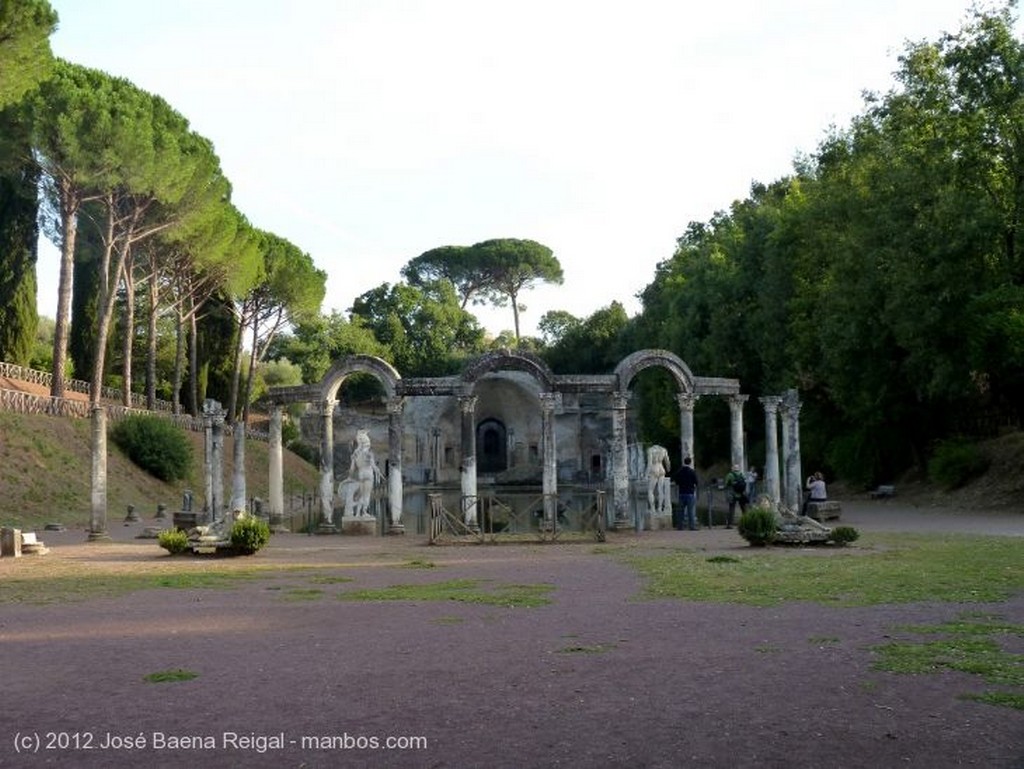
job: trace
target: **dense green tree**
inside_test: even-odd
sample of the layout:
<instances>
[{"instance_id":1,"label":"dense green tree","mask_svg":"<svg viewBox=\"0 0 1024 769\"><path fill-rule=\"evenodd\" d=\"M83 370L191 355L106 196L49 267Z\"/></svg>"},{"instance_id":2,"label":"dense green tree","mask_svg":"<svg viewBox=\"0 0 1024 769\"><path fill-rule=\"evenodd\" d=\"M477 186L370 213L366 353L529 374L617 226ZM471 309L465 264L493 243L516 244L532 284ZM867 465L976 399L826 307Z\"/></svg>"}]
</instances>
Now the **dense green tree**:
<instances>
[{"instance_id":1,"label":"dense green tree","mask_svg":"<svg viewBox=\"0 0 1024 769\"><path fill-rule=\"evenodd\" d=\"M57 24L57 15L46 0L3 0L0 4L0 77L0 110L19 101L49 75L53 62L49 39Z\"/></svg>"},{"instance_id":2,"label":"dense green tree","mask_svg":"<svg viewBox=\"0 0 1024 769\"><path fill-rule=\"evenodd\" d=\"M621 336L629 322L625 309L619 302L612 302L609 306L599 309L582 321L566 313L544 316L550 321L557 318L560 335L557 341L545 347L540 354L557 374L610 374L626 353L621 346Z\"/></svg>"},{"instance_id":3,"label":"dense green tree","mask_svg":"<svg viewBox=\"0 0 1024 769\"><path fill-rule=\"evenodd\" d=\"M390 362L405 376L437 376L455 373L465 358L482 350L483 332L473 316L461 308L453 286L447 281L439 280L421 289L402 283L391 285L386 283L356 298L351 311L352 322L366 327L387 350Z\"/></svg>"},{"instance_id":4,"label":"dense green tree","mask_svg":"<svg viewBox=\"0 0 1024 769\"><path fill-rule=\"evenodd\" d=\"M228 409L229 421L237 417L239 400L243 421L247 421L250 400L257 364L263 360L274 337L288 326L319 314L325 291L326 274L315 266L310 256L284 238L265 232L260 237L258 249L262 259L262 268L258 280L234 304L240 332L236 341L234 359L234 373ZM245 331L249 334L249 361L244 387L240 386Z\"/></svg>"},{"instance_id":5,"label":"dense green tree","mask_svg":"<svg viewBox=\"0 0 1024 769\"><path fill-rule=\"evenodd\" d=\"M336 310L329 315L320 315L296 324L291 333L280 335L271 347L267 357L286 358L301 368L303 383L311 384L319 382L334 363L348 355L359 354L370 355L388 359L390 354L386 346L375 338L371 330L365 327L357 316L351 322Z\"/></svg>"},{"instance_id":6,"label":"dense green tree","mask_svg":"<svg viewBox=\"0 0 1024 769\"><path fill-rule=\"evenodd\" d=\"M36 265L38 236L37 209L38 168L23 149L12 164L0 163L0 360L27 366L32 355L38 318L36 308ZM0 130L9 142L17 135L22 135L22 148L27 147L27 130L15 107L0 111Z\"/></svg>"}]
</instances>

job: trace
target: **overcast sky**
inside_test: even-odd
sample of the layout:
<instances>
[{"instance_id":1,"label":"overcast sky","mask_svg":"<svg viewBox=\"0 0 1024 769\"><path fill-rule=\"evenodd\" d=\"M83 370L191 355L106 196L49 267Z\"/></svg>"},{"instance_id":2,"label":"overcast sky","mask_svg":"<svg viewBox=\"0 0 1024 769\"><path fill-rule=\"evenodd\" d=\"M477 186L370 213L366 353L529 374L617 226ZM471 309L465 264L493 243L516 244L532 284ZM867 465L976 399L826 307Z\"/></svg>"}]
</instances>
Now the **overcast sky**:
<instances>
[{"instance_id":1,"label":"overcast sky","mask_svg":"<svg viewBox=\"0 0 1024 769\"><path fill-rule=\"evenodd\" d=\"M621 0L49 0L61 17L52 45L57 56L128 79L163 98L188 119L193 129L212 141L234 190L233 200L254 226L289 239L329 274L323 311L347 311L355 297L385 282L396 283L405 262L431 248L501 237L530 238L551 247L566 273L564 286L525 292L522 331L532 335L543 312L562 308L582 318L618 299L634 315L640 308L635 295L652 281L656 264L670 257L685 228L746 197L753 181L769 183L790 173L796 155L813 152L831 125L844 126L863 109L863 91L887 91L906 41L932 40L961 26L969 0ZM56 253L50 246L40 251L40 312L53 317L56 305ZM511 309L477 313L491 332L513 328Z\"/></svg>"}]
</instances>

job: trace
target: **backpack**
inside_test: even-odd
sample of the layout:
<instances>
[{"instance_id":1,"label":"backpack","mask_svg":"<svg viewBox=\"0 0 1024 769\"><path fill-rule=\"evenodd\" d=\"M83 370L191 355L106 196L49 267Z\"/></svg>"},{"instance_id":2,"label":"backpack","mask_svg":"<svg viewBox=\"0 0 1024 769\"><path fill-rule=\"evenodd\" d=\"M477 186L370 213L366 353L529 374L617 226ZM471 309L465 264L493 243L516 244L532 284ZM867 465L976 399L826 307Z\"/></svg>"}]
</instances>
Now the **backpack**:
<instances>
[{"instance_id":1,"label":"backpack","mask_svg":"<svg viewBox=\"0 0 1024 769\"><path fill-rule=\"evenodd\" d=\"M738 477L733 479L731 486L732 491L737 494L741 494L745 493L746 489L746 480L740 477Z\"/></svg>"}]
</instances>

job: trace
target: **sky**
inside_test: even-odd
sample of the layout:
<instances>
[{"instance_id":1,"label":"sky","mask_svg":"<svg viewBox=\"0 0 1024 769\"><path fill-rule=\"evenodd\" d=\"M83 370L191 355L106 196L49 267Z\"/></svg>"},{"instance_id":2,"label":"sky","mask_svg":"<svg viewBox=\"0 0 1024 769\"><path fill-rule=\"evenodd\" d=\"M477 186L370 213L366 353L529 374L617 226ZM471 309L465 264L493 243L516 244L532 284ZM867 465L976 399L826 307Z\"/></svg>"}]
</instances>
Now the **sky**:
<instances>
[{"instance_id":1,"label":"sky","mask_svg":"<svg viewBox=\"0 0 1024 769\"><path fill-rule=\"evenodd\" d=\"M56 56L124 78L166 100L215 146L238 208L254 226L290 240L328 274L323 312L347 312L357 296L384 283L397 283L404 263L430 249L496 238L530 238L551 248L563 267L565 283L523 292L521 331L533 336L544 312L563 309L582 319L618 300L631 316L640 311L638 298L691 222L703 222L748 196L752 182L769 183L792 173L794 158L814 152L832 126L844 127L864 109L863 92L888 92L906 41L932 41L960 27L971 0L514 0L49 0L61 19L51 42ZM57 251L45 243L39 255L39 312L53 318L56 309ZM514 326L511 309L474 310L483 326L494 334Z\"/></svg>"}]
</instances>

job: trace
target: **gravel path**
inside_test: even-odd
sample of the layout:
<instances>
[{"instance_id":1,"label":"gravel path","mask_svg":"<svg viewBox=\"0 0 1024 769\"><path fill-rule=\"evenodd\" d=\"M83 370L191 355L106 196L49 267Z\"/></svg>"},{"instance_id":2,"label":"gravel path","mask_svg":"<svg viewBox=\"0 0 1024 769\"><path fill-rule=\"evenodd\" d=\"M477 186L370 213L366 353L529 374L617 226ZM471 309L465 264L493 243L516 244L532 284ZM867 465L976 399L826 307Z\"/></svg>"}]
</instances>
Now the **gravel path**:
<instances>
[{"instance_id":1,"label":"gravel path","mask_svg":"<svg viewBox=\"0 0 1024 769\"><path fill-rule=\"evenodd\" d=\"M772 608L637 599L642 583L630 567L589 545L428 547L421 538L355 538L279 535L249 563L314 566L303 570L284 570L225 589L165 589L49 606L1 604L0 766L148 767L780 767L1024 767L1024 713L960 698L980 688L977 680L959 673L903 676L872 670L870 647L897 635L899 625L948 622L970 608L1024 624L1024 595L993 605L924 604L837 609L802 602ZM844 503L843 523L868 531L952 531L1024 537L1024 514L963 512L923 509L894 501ZM459 579L490 580L494 584L551 583L553 603L535 609L448 602L350 602L338 597L354 589ZM153 542L133 539L138 527L115 527L113 544L83 544L83 532L40 533L53 552L39 559L0 559L0 580L70 562L136 571L160 558ZM713 552L747 548L732 530L640 534L643 547L693 546ZM180 668L199 674L192 680L149 684L145 675ZM436 568L407 568L429 560Z\"/></svg>"}]
</instances>

